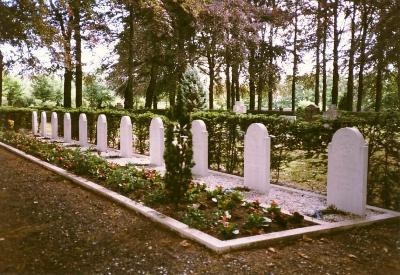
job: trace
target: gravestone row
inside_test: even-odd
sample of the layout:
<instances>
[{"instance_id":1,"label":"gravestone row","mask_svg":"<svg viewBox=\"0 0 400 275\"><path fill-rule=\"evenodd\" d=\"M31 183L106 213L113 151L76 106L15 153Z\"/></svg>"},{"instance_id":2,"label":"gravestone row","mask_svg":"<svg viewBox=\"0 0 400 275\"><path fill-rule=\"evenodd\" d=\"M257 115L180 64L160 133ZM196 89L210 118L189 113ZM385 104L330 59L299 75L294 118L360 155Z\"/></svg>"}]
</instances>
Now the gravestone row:
<instances>
[{"instance_id":1,"label":"gravestone row","mask_svg":"<svg viewBox=\"0 0 400 275\"><path fill-rule=\"evenodd\" d=\"M366 210L366 203L368 160L368 146L360 132L355 128L342 128L335 133L328 147L328 169L327 192L327 204L335 207L340 210L363 216ZM265 126L260 123L253 123L247 129L244 142L244 185L259 192L268 194L270 187L270 169L271 139ZM208 165L208 134L205 123L201 120L193 120L191 129L193 146L193 159L195 164L192 170L193 174L200 176L207 176L209 172ZM153 118L150 125L150 165L164 166L164 126L161 118ZM120 123L120 151L121 157L132 158L133 150L132 123L128 116L123 116ZM97 120L97 140L96 149L101 152L107 152L107 120L105 114L100 114ZM87 134L87 119L85 114L79 114L79 145L88 147ZM64 116L64 142L72 142L71 135L71 116L67 112ZM58 139L58 125L57 114L53 111L51 118L52 139ZM40 135L47 138L46 125L46 112L41 112ZM35 136L38 129L37 112L32 112L32 131Z\"/></svg>"}]
</instances>

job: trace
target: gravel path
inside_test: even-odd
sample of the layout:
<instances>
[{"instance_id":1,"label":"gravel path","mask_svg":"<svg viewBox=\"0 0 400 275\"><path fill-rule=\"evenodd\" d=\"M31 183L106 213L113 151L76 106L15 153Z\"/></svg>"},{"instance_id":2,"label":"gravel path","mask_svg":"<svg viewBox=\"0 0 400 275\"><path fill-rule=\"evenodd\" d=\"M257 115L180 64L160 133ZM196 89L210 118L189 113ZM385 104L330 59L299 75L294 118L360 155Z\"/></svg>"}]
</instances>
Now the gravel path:
<instances>
[{"instance_id":1,"label":"gravel path","mask_svg":"<svg viewBox=\"0 0 400 275\"><path fill-rule=\"evenodd\" d=\"M222 256L213 254L199 245L186 241L127 210L78 187L67 180L0 148L0 274L74 274L78 273L93 274L277 274L400 274L400 220L325 237L277 244L248 251L241 251Z\"/></svg>"}]
</instances>

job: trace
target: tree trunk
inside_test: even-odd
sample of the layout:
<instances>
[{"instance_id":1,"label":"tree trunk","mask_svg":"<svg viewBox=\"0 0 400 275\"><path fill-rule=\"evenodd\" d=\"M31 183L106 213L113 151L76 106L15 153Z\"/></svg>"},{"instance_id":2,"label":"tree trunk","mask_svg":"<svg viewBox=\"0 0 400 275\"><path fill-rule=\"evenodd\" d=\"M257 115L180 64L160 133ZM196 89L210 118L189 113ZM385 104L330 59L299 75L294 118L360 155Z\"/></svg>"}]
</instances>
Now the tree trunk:
<instances>
[{"instance_id":1,"label":"tree trunk","mask_svg":"<svg viewBox=\"0 0 400 275\"><path fill-rule=\"evenodd\" d=\"M71 108L71 91L73 74L72 70L67 66L65 67L64 78L64 107L67 108Z\"/></svg>"},{"instance_id":2,"label":"tree trunk","mask_svg":"<svg viewBox=\"0 0 400 275\"><path fill-rule=\"evenodd\" d=\"M327 102L327 65L326 67L327 61L326 55L327 41L327 30L328 26L327 17L326 12L327 14L326 8L327 2L328 1L324 0L324 14L323 33L323 37L322 62L323 79L322 94L322 110L326 112Z\"/></svg>"},{"instance_id":3,"label":"tree trunk","mask_svg":"<svg viewBox=\"0 0 400 275\"><path fill-rule=\"evenodd\" d=\"M0 53L0 106L2 106L3 87L3 72L4 68L3 61L3 56L1 50Z\"/></svg>"},{"instance_id":4,"label":"tree trunk","mask_svg":"<svg viewBox=\"0 0 400 275\"><path fill-rule=\"evenodd\" d=\"M338 60L338 50L339 42L338 21L338 0L335 0L333 7L334 21L334 35L333 56L333 72L332 93L332 104L337 106L338 102L338 89L339 81Z\"/></svg>"},{"instance_id":5,"label":"tree trunk","mask_svg":"<svg viewBox=\"0 0 400 275\"><path fill-rule=\"evenodd\" d=\"M236 90L235 88L236 101L240 101L240 91L239 74L240 74L239 71L239 65L236 65L235 68L235 86Z\"/></svg>"},{"instance_id":6,"label":"tree trunk","mask_svg":"<svg viewBox=\"0 0 400 275\"><path fill-rule=\"evenodd\" d=\"M316 41L316 64L315 83L314 98L314 102L318 107L320 99L319 93L320 65L320 54L321 34L321 5L320 0L318 0L317 16L317 20Z\"/></svg>"},{"instance_id":7,"label":"tree trunk","mask_svg":"<svg viewBox=\"0 0 400 275\"><path fill-rule=\"evenodd\" d=\"M356 49L355 41L356 23L355 25L356 7L356 2L354 2L353 5L352 17L351 22L351 42L349 54L349 65L348 74L347 91L346 106L346 110L351 111L353 110L353 102L354 80L354 57Z\"/></svg>"},{"instance_id":8,"label":"tree trunk","mask_svg":"<svg viewBox=\"0 0 400 275\"><path fill-rule=\"evenodd\" d=\"M298 60L297 53L297 47L298 23L298 0L296 0L295 11L295 19L294 32L293 51L293 63L292 82L292 88L291 86L292 97L291 108L293 113L295 111L296 95L296 84L297 64Z\"/></svg>"},{"instance_id":9,"label":"tree trunk","mask_svg":"<svg viewBox=\"0 0 400 275\"><path fill-rule=\"evenodd\" d=\"M400 58L398 58L397 63L397 79L396 77L398 96L398 100L400 100ZM400 110L400 106L398 106L399 111Z\"/></svg>"},{"instance_id":10,"label":"tree trunk","mask_svg":"<svg viewBox=\"0 0 400 275\"><path fill-rule=\"evenodd\" d=\"M358 80L357 101L357 112L360 112L362 107L364 83L364 69L366 61L366 42L368 27L368 14L365 1L363 1L363 11L361 24L362 26L362 33L360 49L360 59Z\"/></svg>"},{"instance_id":11,"label":"tree trunk","mask_svg":"<svg viewBox=\"0 0 400 275\"><path fill-rule=\"evenodd\" d=\"M249 110L253 111L254 110L255 110L255 85L255 50L253 46L250 47L249 66L249 85L250 101Z\"/></svg>"},{"instance_id":12,"label":"tree trunk","mask_svg":"<svg viewBox=\"0 0 400 275\"><path fill-rule=\"evenodd\" d=\"M75 102L76 104L76 108L78 108L82 106L82 65L81 56L82 52L81 45L81 33L80 20L81 18L80 13L80 9L81 5L80 0L77 0L74 9L75 22L74 25L74 37L76 45L75 48L75 59L76 65L75 63L76 77L75 81L76 93L76 98Z\"/></svg>"},{"instance_id":13,"label":"tree trunk","mask_svg":"<svg viewBox=\"0 0 400 275\"><path fill-rule=\"evenodd\" d=\"M272 112L273 102L273 93L275 89L275 82L273 68L273 55L271 51L269 58L269 63L268 82L268 110ZM274 49L273 48L274 25L272 24L270 28L269 43L269 45L270 49ZM272 8L274 9L276 8L276 4L274 0L272 2Z\"/></svg>"},{"instance_id":14,"label":"tree trunk","mask_svg":"<svg viewBox=\"0 0 400 275\"><path fill-rule=\"evenodd\" d=\"M262 105L263 95L262 95L265 85L264 87L264 83L260 75L258 78L257 88L256 86L257 92L257 98L258 96L257 105L257 110L260 111L262 110Z\"/></svg>"},{"instance_id":15,"label":"tree trunk","mask_svg":"<svg viewBox=\"0 0 400 275\"><path fill-rule=\"evenodd\" d=\"M146 91L145 108L147 109L151 109L154 99L156 91L157 75L158 71L157 64L156 66L153 62L151 69L150 76L150 81Z\"/></svg>"},{"instance_id":16,"label":"tree trunk","mask_svg":"<svg viewBox=\"0 0 400 275\"><path fill-rule=\"evenodd\" d=\"M228 62L226 65L225 71L226 83L226 98L227 110L231 110L231 91L230 74L230 66Z\"/></svg>"},{"instance_id":17,"label":"tree trunk","mask_svg":"<svg viewBox=\"0 0 400 275\"><path fill-rule=\"evenodd\" d=\"M127 84L125 88L124 95L124 108L127 109L132 109L133 107L133 73L134 67L133 58L133 50L134 28L133 24L134 16L134 11L133 6L131 3L128 7L129 11L129 18L128 16L129 23L129 41L128 46L129 44L128 55L128 79ZM151 102L150 105L151 107Z\"/></svg>"},{"instance_id":18,"label":"tree trunk","mask_svg":"<svg viewBox=\"0 0 400 275\"><path fill-rule=\"evenodd\" d=\"M383 57L383 53L379 50L380 52L378 58L377 70L376 77L376 94L375 107L375 111L378 112L381 110L382 94L382 86L383 74L384 64Z\"/></svg>"},{"instance_id":19,"label":"tree trunk","mask_svg":"<svg viewBox=\"0 0 400 275\"><path fill-rule=\"evenodd\" d=\"M208 53L207 60L208 60L209 72L209 109L212 110L213 110L214 93L213 94L214 88L215 72L214 67L215 69L215 64L213 59L210 53Z\"/></svg>"}]
</instances>

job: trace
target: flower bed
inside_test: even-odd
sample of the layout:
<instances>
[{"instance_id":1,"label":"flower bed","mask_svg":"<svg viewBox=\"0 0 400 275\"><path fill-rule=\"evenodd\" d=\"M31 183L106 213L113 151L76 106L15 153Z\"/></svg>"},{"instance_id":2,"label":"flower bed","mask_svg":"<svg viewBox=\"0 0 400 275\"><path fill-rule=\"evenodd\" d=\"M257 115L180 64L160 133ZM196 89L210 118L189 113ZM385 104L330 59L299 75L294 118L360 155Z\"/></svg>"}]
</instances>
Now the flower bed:
<instances>
[{"instance_id":1,"label":"flower bed","mask_svg":"<svg viewBox=\"0 0 400 275\"><path fill-rule=\"evenodd\" d=\"M59 144L40 141L33 137L25 134L10 131L1 133L0 137L2 141L39 158L94 181L106 187L153 208L165 214L181 221L192 227L203 231L221 239L230 239L309 226L313 224L305 220L298 212L291 215L283 214L277 202L271 202L268 207L262 207L259 202L245 202L240 191L235 190L223 190L219 188L208 190L205 186L192 183L182 202L178 204L172 203L165 189L163 178L153 170L140 170L133 166L123 167L111 164L92 152L84 152L75 148L66 148Z\"/></svg>"}]
</instances>

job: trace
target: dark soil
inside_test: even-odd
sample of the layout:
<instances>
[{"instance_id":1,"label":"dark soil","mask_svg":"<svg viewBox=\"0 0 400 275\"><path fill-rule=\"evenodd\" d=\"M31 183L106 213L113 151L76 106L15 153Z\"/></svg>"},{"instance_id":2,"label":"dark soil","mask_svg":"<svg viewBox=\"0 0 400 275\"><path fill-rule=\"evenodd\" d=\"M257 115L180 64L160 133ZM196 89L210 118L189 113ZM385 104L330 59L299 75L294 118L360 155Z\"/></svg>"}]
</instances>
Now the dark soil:
<instances>
[{"instance_id":1,"label":"dark soil","mask_svg":"<svg viewBox=\"0 0 400 275\"><path fill-rule=\"evenodd\" d=\"M385 223L321 238L299 240L294 242L286 242L252 250L236 252L224 255L217 255L194 243L187 241L135 214L74 185L67 180L48 171L7 151L0 149L0 274L24 273L35 274L52 273L94 273L117 274L124 273L145 274L162 273L267 274L400 274L400 220Z\"/></svg>"}]
</instances>

